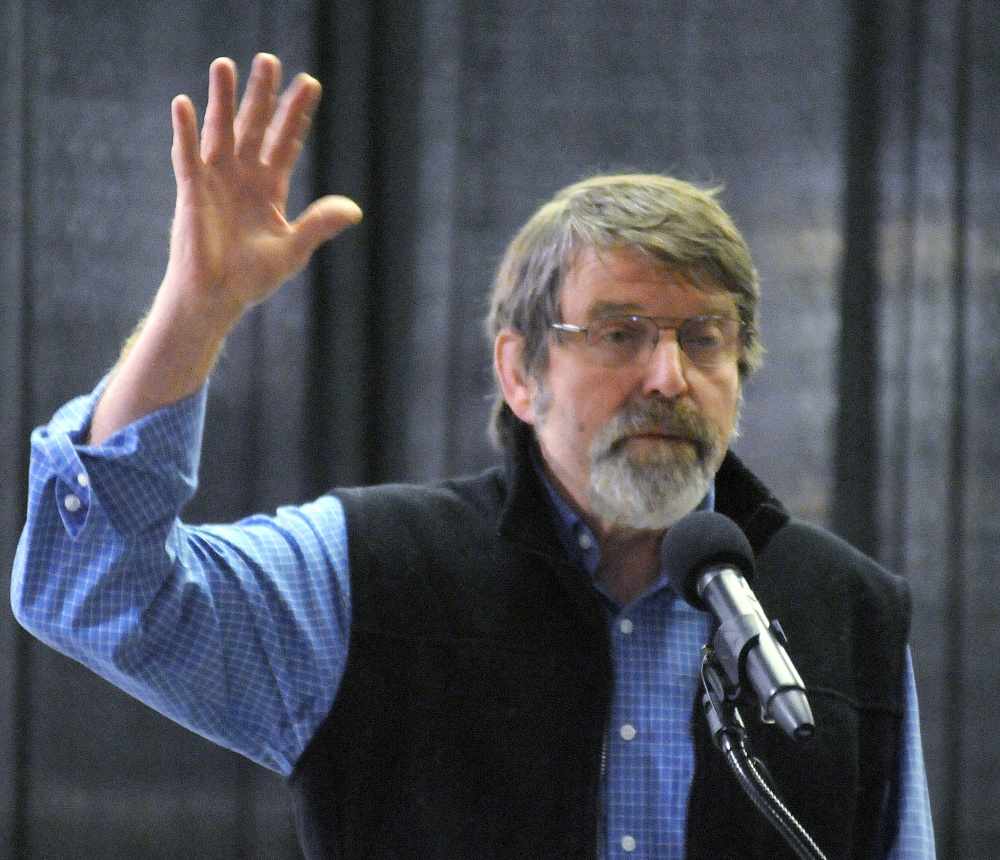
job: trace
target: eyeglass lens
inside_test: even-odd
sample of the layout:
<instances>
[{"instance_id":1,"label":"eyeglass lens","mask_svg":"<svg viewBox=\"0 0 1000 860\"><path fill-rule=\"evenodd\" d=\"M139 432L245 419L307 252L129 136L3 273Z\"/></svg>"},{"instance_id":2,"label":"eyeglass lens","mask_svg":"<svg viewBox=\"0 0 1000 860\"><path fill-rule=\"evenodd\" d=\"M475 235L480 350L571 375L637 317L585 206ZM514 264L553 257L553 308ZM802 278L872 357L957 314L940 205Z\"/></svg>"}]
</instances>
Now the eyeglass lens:
<instances>
[{"instance_id":1,"label":"eyeglass lens","mask_svg":"<svg viewBox=\"0 0 1000 860\"><path fill-rule=\"evenodd\" d=\"M586 344L596 359L607 365L624 365L648 357L661 335L661 327L654 318L637 316L596 319L587 327ZM692 362L703 367L719 366L736 357L739 322L721 317L698 317L686 319L674 328L681 349Z\"/></svg>"}]
</instances>

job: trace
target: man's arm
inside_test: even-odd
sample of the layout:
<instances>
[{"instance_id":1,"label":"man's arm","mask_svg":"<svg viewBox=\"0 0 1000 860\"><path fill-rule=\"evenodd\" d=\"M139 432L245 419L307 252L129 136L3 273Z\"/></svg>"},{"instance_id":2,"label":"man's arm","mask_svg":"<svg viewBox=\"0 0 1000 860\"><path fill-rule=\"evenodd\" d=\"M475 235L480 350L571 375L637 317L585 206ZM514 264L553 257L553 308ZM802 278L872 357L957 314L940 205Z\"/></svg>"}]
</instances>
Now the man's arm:
<instances>
[{"instance_id":1,"label":"man's arm","mask_svg":"<svg viewBox=\"0 0 1000 860\"><path fill-rule=\"evenodd\" d=\"M900 740L898 783L895 787L892 805L887 812L892 816L891 827L895 832L893 842L887 856L889 860L935 860L934 834L921 740L917 695L911 653L908 647L904 678L904 694L905 708L902 736Z\"/></svg>"},{"instance_id":2,"label":"man's arm","mask_svg":"<svg viewBox=\"0 0 1000 860\"><path fill-rule=\"evenodd\" d=\"M346 661L350 606L345 524L340 504L330 497L230 526L188 527L177 516L194 491L206 391L138 421L100 447L81 444L97 393L71 401L33 435L26 525L16 554L11 585L11 603L16 619L36 637L177 722L286 776L331 705Z\"/></svg>"},{"instance_id":3,"label":"man's arm","mask_svg":"<svg viewBox=\"0 0 1000 860\"><path fill-rule=\"evenodd\" d=\"M259 55L237 114L235 68L230 60L217 60L211 68L208 107L200 140L190 99L180 96L172 103L177 201L167 271L148 317L126 348L112 376L93 396L74 400L33 435L26 523L15 560L11 595L15 616L29 631L177 721L286 774L330 705L345 660L350 610L344 525L340 505L330 498L232 526L189 528L178 514L195 489L207 377L227 333L246 310L266 298L305 264L315 247L361 217L357 206L343 198L322 198L291 224L283 215L291 174L319 96L319 84L300 75L279 100L280 67L276 57Z\"/></svg>"},{"instance_id":4,"label":"man's arm","mask_svg":"<svg viewBox=\"0 0 1000 860\"><path fill-rule=\"evenodd\" d=\"M89 442L98 445L132 422L192 395L205 383L228 333L247 310L266 299L306 264L315 248L361 218L359 207L345 197L321 197L294 221L288 222L285 211L290 179L320 95L320 83L305 74L298 76L279 99L280 63L275 57L261 53L254 60L245 95L236 111L236 67L229 59L218 59L211 65L207 108L200 140L193 105L187 96L177 96L172 103L173 141L172 156L177 195L167 271L146 320L121 359L93 414Z\"/></svg>"}]
</instances>

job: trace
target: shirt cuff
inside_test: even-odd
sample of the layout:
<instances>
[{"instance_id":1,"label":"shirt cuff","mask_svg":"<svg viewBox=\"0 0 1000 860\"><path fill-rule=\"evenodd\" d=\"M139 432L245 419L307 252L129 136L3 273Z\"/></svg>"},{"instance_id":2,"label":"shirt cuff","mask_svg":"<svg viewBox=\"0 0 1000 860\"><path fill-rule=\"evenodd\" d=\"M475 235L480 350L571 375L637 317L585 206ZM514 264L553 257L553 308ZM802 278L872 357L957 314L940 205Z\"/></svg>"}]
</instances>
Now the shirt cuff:
<instances>
[{"instance_id":1,"label":"shirt cuff","mask_svg":"<svg viewBox=\"0 0 1000 860\"><path fill-rule=\"evenodd\" d=\"M74 538L86 528L94 505L99 504L120 534L140 532L163 518L172 520L196 489L208 385L189 397L132 423L99 445L85 444L94 409L108 382L106 377L91 394L74 399L58 410L48 425L36 429L32 435L31 487L51 487L66 530Z\"/></svg>"}]
</instances>

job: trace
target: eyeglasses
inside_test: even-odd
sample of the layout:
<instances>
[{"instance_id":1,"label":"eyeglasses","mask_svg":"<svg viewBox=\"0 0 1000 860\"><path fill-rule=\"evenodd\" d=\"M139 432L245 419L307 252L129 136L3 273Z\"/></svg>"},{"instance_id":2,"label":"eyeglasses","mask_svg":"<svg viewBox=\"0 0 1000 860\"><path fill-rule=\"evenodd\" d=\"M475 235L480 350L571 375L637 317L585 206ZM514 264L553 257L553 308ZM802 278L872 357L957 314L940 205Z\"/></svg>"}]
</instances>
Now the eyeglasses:
<instances>
[{"instance_id":1,"label":"eyeglasses","mask_svg":"<svg viewBox=\"0 0 1000 860\"><path fill-rule=\"evenodd\" d=\"M719 367L738 358L740 349L739 337L742 327L741 322L725 317L713 316L691 317L678 322L649 316L624 315L598 318L585 327L564 323L549 323L549 327L561 333L583 335L588 356L601 365L612 367L621 367L647 361L658 342L662 330L675 330L678 344L685 356L695 365L705 368Z\"/></svg>"}]
</instances>

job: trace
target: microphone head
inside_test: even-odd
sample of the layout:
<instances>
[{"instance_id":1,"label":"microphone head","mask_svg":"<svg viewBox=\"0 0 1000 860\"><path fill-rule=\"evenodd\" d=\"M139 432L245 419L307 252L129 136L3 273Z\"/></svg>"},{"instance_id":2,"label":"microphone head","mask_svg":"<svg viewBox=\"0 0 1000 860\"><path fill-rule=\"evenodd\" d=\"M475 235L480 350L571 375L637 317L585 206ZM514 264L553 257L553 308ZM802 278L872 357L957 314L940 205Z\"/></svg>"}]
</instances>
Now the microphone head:
<instances>
[{"instance_id":1,"label":"microphone head","mask_svg":"<svg viewBox=\"0 0 1000 860\"><path fill-rule=\"evenodd\" d=\"M740 572L748 582L752 584L755 568L753 551L743 531L730 519L724 515L713 511L695 511L681 519L666 531L661 548L661 558L668 559L667 567L671 572L671 585L691 605L702 610L709 609L698 593L697 587L701 574L707 569L723 566L731 566Z\"/></svg>"}]
</instances>

